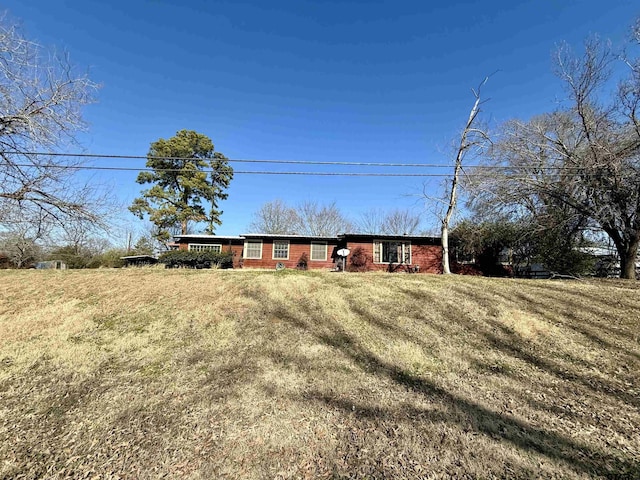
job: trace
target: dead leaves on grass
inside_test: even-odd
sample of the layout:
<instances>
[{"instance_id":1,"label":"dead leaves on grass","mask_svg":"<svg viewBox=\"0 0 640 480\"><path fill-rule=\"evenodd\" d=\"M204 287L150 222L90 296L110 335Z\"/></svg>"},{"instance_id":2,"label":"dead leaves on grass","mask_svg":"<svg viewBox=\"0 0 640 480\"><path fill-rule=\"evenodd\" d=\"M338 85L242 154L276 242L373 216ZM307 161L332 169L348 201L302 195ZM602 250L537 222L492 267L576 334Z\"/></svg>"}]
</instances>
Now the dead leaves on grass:
<instances>
[{"instance_id":1,"label":"dead leaves on grass","mask_svg":"<svg viewBox=\"0 0 640 480\"><path fill-rule=\"evenodd\" d=\"M11 283L12 306L2 306L25 320L41 306L55 299L36 291L54 291L59 305L83 305L72 323L61 323L21 344L15 338L0 349L0 436L10 441L0 443L0 478L26 477L73 478L371 478L557 477L577 478L637 475L640 461L638 394L639 390L638 297L629 296L625 284L530 282L423 276L304 274L275 275L271 272L217 272L112 271L65 273L66 284L59 286L60 277L41 276L32 301L20 300L20 289ZM126 290L114 300L114 282ZM30 354L20 350L27 345L34 349Z\"/></svg>"}]
</instances>

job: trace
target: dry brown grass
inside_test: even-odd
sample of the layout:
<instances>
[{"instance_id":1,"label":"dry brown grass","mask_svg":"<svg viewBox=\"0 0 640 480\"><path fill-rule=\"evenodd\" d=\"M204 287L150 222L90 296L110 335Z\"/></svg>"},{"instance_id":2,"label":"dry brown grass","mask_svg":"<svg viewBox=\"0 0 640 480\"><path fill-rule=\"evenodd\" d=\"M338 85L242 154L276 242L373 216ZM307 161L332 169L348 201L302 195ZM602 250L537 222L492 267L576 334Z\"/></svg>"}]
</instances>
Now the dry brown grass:
<instances>
[{"instance_id":1,"label":"dry brown grass","mask_svg":"<svg viewBox=\"0 0 640 480\"><path fill-rule=\"evenodd\" d=\"M500 280L475 277L254 271L172 271L136 269L104 271L0 271L0 478L640 478L640 288L638 283L609 281L569 282Z\"/></svg>"}]
</instances>

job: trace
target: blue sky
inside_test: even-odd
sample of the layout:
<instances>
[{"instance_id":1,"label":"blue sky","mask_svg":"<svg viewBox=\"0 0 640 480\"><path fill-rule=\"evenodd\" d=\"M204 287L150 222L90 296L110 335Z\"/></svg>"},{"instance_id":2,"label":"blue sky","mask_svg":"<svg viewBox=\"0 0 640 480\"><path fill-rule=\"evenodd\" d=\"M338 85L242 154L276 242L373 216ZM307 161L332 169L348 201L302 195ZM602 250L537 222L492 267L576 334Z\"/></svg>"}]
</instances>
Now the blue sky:
<instances>
[{"instance_id":1,"label":"blue sky","mask_svg":"<svg viewBox=\"0 0 640 480\"><path fill-rule=\"evenodd\" d=\"M263 159L450 164L450 144L464 124L473 101L470 89L491 73L498 71L484 88L484 120L494 124L514 117L525 118L554 108L563 94L561 85L551 72L551 52L561 40L579 48L584 37L596 32L620 46L640 8L635 0L453 1L449 2L304 0L176 1L149 0L4 1L11 18L21 21L26 36L42 44L68 51L73 63L101 85L96 102L84 111L90 130L78 137L87 153L145 156L152 141L173 136L179 129L192 129L210 136L220 152L233 159ZM293 204L302 201L336 202L347 215L354 217L371 208L409 208L425 214L425 227L437 223L419 198L423 189L436 196L441 178L403 178L236 175L221 207L224 211L218 235L245 234L253 212L263 203L278 198ZM135 172L107 172L94 175L96 181L111 184L124 205L140 194ZM294 170L325 171L434 173L448 170L312 166ZM236 170L293 170L293 166L232 164ZM95 165L144 167L144 160L102 161ZM123 211L122 224L135 231L142 224Z\"/></svg>"}]
</instances>

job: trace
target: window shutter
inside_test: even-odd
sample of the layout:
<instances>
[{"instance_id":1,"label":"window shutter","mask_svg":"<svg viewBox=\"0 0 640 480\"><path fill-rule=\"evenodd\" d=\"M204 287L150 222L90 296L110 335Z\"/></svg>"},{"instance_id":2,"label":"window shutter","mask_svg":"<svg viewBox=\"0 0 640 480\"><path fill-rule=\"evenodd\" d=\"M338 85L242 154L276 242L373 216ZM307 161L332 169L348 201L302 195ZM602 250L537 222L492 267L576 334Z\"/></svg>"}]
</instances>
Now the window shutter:
<instances>
[{"instance_id":1,"label":"window shutter","mask_svg":"<svg viewBox=\"0 0 640 480\"><path fill-rule=\"evenodd\" d=\"M404 263L411 264L411 244L407 242L403 244L404 256Z\"/></svg>"},{"instance_id":2,"label":"window shutter","mask_svg":"<svg viewBox=\"0 0 640 480\"><path fill-rule=\"evenodd\" d=\"M381 263L381 242L374 242L374 263Z\"/></svg>"}]
</instances>

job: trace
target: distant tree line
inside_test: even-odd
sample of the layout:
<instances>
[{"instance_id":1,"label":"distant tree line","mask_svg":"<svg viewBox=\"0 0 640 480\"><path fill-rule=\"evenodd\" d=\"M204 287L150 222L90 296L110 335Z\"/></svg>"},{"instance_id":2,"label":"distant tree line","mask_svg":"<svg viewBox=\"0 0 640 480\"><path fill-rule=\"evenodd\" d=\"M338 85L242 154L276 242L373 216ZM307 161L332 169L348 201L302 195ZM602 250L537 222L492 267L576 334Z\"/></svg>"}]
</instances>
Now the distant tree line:
<instances>
[{"instance_id":1,"label":"distant tree line","mask_svg":"<svg viewBox=\"0 0 640 480\"><path fill-rule=\"evenodd\" d=\"M248 228L253 233L284 234L294 234L316 236L333 236L344 233L355 232L371 234L404 235L418 234L422 227L422 219L420 214L407 209L378 210L370 209L361 213L357 219L351 219L342 212L335 202L327 204L322 204L316 201L306 201L292 207L280 199L264 203L253 215L253 219Z\"/></svg>"},{"instance_id":2,"label":"distant tree line","mask_svg":"<svg viewBox=\"0 0 640 480\"><path fill-rule=\"evenodd\" d=\"M1 232L0 237L0 268L33 268L38 262L49 261L61 261L70 269L94 268L107 267L115 268L124 266L124 262L121 257L129 255L152 255L156 253L153 239L147 236L140 236L131 249L114 247L110 242L102 237L86 236L65 239L64 243L56 244L44 244L31 238L19 236L12 232Z\"/></svg>"}]
</instances>

